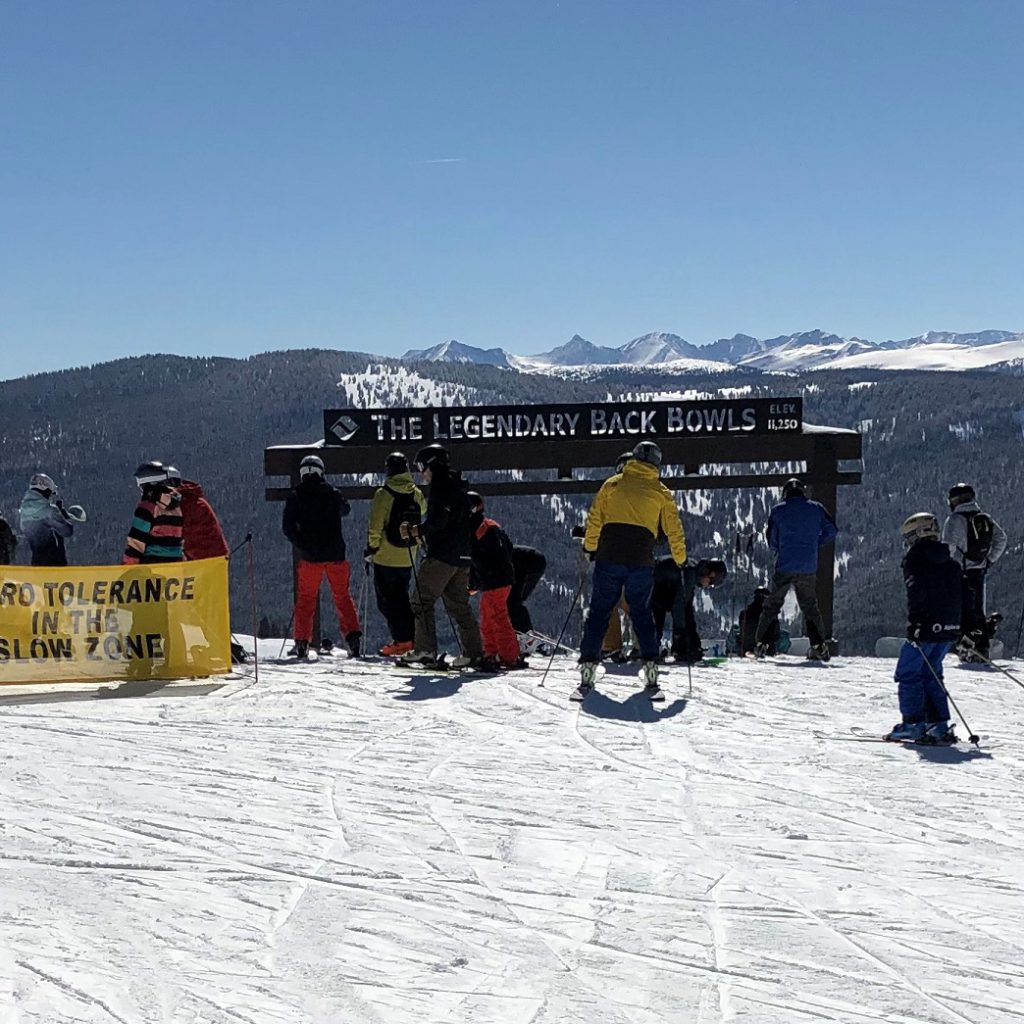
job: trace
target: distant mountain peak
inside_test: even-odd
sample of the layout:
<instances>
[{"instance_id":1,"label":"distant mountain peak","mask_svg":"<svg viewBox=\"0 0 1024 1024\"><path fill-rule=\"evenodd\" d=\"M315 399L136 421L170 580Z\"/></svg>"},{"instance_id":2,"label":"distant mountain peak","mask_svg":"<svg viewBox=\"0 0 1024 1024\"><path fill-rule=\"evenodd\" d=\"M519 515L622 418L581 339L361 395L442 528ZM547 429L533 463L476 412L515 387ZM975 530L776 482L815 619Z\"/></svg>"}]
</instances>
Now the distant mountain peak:
<instances>
[{"instance_id":1,"label":"distant mountain peak","mask_svg":"<svg viewBox=\"0 0 1024 1024\"><path fill-rule=\"evenodd\" d=\"M465 344L453 339L423 350L409 350L400 358L404 361L435 362L451 362L470 363L510 368L510 364L506 353L500 348L483 349Z\"/></svg>"}]
</instances>

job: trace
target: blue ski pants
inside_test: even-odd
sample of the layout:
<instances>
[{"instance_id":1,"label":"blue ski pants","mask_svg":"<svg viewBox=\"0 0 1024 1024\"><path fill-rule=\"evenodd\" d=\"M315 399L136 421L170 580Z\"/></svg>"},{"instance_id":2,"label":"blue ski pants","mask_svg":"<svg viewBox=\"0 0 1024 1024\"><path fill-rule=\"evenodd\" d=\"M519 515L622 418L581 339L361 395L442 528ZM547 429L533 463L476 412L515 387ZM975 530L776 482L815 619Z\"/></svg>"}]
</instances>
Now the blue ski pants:
<instances>
[{"instance_id":1,"label":"blue ski pants","mask_svg":"<svg viewBox=\"0 0 1024 1024\"><path fill-rule=\"evenodd\" d=\"M651 609L651 597L653 586L653 566L628 566L599 560L594 567L591 601L586 618L581 646L581 661L596 662L600 660L601 645L612 613L624 590L630 613L631 622L644 660L656 660L659 654L659 644Z\"/></svg>"},{"instance_id":2,"label":"blue ski pants","mask_svg":"<svg viewBox=\"0 0 1024 1024\"><path fill-rule=\"evenodd\" d=\"M944 722L949 720L949 709L946 694L936 678L943 679L943 660L953 646L952 642L922 642L915 645L906 640L901 649L895 672L895 678L898 688L899 707L904 722L910 723L927 722Z\"/></svg>"}]
</instances>

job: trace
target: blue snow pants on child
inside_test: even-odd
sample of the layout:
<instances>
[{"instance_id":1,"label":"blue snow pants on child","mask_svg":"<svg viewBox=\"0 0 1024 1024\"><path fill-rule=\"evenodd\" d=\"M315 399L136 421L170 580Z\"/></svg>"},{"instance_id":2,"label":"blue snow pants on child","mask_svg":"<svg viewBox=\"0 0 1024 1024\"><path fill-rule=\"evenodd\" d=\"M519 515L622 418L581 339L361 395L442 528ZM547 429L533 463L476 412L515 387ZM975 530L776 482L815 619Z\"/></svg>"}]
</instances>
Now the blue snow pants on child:
<instances>
[{"instance_id":1,"label":"blue snow pants on child","mask_svg":"<svg viewBox=\"0 0 1024 1024\"><path fill-rule=\"evenodd\" d=\"M945 722L949 720L949 711L946 693L935 677L943 678L942 662L953 646L952 642L920 642L916 646L907 640L902 646L895 671L900 712L905 723L932 722Z\"/></svg>"}]
</instances>

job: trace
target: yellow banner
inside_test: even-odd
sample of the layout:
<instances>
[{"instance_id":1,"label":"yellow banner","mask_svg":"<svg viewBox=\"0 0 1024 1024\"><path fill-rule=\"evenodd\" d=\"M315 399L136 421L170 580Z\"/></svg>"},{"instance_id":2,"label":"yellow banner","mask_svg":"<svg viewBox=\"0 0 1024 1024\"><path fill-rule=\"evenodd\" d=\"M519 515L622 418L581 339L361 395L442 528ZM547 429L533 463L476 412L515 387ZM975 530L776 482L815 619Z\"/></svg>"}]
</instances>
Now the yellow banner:
<instances>
[{"instance_id":1,"label":"yellow banner","mask_svg":"<svg viewBox=\"0 0 1024 1024\"><path fill-rule=\"evenodd\" d=\"M35 568L0 565L0 684L193 678L225 673L230 670L230 637L227 559L211 559L162 565Z\"/></svg>"}]
</instances>

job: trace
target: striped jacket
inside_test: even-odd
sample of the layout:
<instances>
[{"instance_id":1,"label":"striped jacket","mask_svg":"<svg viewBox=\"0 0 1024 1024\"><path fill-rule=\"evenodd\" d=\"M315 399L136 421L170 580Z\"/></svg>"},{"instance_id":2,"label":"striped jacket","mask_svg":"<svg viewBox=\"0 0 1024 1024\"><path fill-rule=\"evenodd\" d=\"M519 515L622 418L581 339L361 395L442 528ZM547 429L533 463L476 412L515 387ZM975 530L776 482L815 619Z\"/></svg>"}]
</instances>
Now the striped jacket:
<instances>
[{"instance_id":1,"label":"striped jacket","mask_svg":"<svg viewBox=\"0 0 1024 1024\"><path fill-rule=\"evenodd\" d=\"M149 564L183 561L183 537L181 503L180 494L161 487L145 489L133 517L122 564Z\"/></svg>"}]
</instances>

